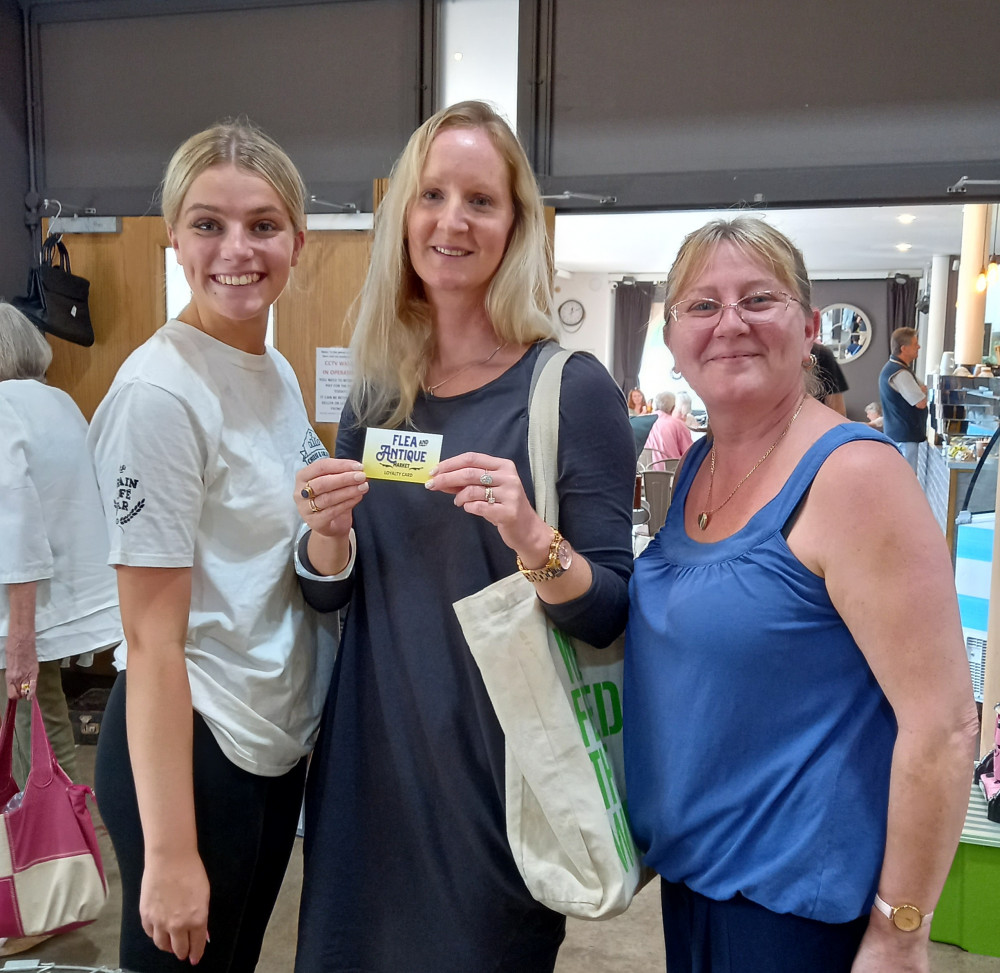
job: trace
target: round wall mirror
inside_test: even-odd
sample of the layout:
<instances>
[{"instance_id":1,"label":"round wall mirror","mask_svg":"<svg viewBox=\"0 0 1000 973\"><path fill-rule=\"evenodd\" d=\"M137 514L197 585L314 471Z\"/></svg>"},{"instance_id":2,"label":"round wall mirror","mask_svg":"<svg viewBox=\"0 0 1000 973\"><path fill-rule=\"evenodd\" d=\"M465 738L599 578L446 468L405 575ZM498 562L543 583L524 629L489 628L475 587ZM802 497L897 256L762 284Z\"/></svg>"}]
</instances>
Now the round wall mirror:
<instances>
[{"instance_id":1,"label":"round wall mirror","mask_svg":"<svg viewBox=\"0 0 1000 973\"><path fill-rule=\"evenodd\" d=\"M819 341L832 351L839 363L847 363L861 356L868 348L872 339L872 328L870 320L866 313L856 306L844 303L835 303L821 308L820 317L821 323Z\"/></svg>"}]
</instances>

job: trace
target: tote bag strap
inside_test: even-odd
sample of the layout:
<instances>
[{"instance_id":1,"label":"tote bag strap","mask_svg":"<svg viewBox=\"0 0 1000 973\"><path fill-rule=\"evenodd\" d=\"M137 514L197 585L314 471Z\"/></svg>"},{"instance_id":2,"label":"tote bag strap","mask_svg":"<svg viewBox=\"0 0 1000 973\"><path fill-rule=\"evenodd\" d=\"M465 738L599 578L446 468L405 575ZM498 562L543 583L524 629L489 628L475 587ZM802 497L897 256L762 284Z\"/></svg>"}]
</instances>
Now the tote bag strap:
<instances>
[{"instance_id":1,"label":"tote bag strap","mask_svg":"<svg viewBox=\"0 0 1000 973\"><path fill-rule=\"evenodd\" d=\"M17 700L9 698L6 711L0 731L0 806L4 805L18 790L17 786L13 779L12 770L13 737Z\"/></svg>"},{"instance_id":2,"label":"tote bag strap","mask_svg":"<svg viewBox=\"0 0 1000 973\"><path fill-rule=\"evenodd\" d=\"M558 527L559 505L557 492L559 413L562 373L565 364L574 352L559 347L554 341L541 348L534 370L529 398L528 433L528 452L534 490L536 511L549 526Z\"/></svg>"},{"instance_id":3,"label":"tote bag strap","mask_svg":"<svg viewBox=\"0 0 1000 973\"><path fill-rule=\"evenodd\" d=\"M32 757L30 776L33 786L46 786L53 779L55 766L57 762L46 733L41 708L36 696L32 695L32 724L31 743Z\"/></svg>"}]
</instances>

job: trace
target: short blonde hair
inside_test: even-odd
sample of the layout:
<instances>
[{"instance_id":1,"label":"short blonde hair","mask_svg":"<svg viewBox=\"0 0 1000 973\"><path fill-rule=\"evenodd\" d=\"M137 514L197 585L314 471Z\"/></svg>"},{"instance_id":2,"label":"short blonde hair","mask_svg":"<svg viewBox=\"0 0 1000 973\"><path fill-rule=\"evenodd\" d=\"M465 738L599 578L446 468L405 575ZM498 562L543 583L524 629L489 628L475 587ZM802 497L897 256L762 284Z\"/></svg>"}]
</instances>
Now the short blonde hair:
<instances>
[{"instance_id":1,"label":"short blonde hair","mask_svg":"<svg viewBox=\"0 0 1000 973\"><path fill-rule=\"evenodd\" d=\"M15 379L28 379L43 380L52 359L52 350L48 342L39 330L24 314L8 303L0 301L0 381Z\"/></svg>"},{"instance_id":2,"label":"short blonde hair","mask_svg":"<svg viewBox=\"0 0 1000 973\"><path fill-rule=\"evenodd\" d=\"M266 134L246 119L224 121L190 137L177 148L167 166L162 187L162 213L168 226L173 227L177 222L184 199L192 183L202 172L216 165L231 164L248 173L264 179L277 193L287 210L295 233L306 230L305 187L299 172L286 153Z\"/></svg>"},{"instance_id":3,"label":"short blonde hair","mask_svg":"<svg viewBox=\"0 0 1000 973\"><path fill-rule=\"evenodd\" d=\"M456 128L483 129L505 163L509 176L514 215L510 238L502 260L487 290L486 310L499 340L515 343L529 343L558 334L552 316L552 257L538 187L523 149L505 120L488 103L466 100L435 113L414 132L392 170L389 187L376 213L371 261L364 285L352 312L354 328L352 343L355 373L352 404L359 421L395 426L403 423L410 417L434 344L430 310L409 257L406 234L408 211L418 192L420 178L433 141L440 132Z\"/></svg>"},{"instance_id":4,"label":"short blonde hair","mask_svg":"<svg viewBox=\"0 0 1000 973\"><path fill-rule=\"evenodd\" d=\"M685 237L667 278L665 304L667 309L673 306L692 280L700 274L719 245L727 242L732 244L749 258L759 262L770 269L807 313L811 310L811 286L801 251L782 233L761 219L750 217L737 217L731 220L713 220ZM668 328L671 317L668 310L665 316Z\"/></svg>"}]
</instances>

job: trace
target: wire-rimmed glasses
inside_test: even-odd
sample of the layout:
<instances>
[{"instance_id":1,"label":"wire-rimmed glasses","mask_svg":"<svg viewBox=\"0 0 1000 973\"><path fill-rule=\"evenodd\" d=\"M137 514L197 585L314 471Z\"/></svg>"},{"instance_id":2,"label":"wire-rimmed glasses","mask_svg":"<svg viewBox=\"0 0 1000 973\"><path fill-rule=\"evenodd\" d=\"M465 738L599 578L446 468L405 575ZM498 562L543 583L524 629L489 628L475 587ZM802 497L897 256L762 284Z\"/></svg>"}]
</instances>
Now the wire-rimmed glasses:
<instances>
[{"instance_id":1,"label":"wire-rimmed glasses","mask_svg":"<svg viewBox=\"0 0 1000 973\"><path fill-rule=\"evenodd\" d=\"M749 325L762 324L776 321L785 311L790 303L798 300L794 296L782 291L761 291L746 296L735 302L725 303L710 298L698 298L685 300L672 305L667 312L682 326L707 327L714 327L720 320L726 308L733 308L743 322Z\"/></svg>"}]
</instances>

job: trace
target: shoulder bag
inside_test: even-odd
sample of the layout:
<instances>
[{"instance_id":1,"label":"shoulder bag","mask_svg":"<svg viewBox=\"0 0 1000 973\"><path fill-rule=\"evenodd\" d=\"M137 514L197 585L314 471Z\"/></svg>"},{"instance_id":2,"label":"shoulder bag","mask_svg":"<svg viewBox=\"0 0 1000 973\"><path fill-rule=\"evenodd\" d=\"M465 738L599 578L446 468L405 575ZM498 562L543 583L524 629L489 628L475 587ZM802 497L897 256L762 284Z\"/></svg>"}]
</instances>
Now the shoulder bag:
<instances>
[{"instance_id":1,"label":"shoulder bag","mask_svg":"<svg viewBox=\"0 0 1000 973\"><path fill-rule=\"evenodd\" d=\"M14 298L10 303L24 314L43 332L86 347L93 346L95 339L89 309L89 280L71 273L68 250L58 235L49 235L43 243L39 265L29 272L28 293L25 297Z\"/></svg>"},{"instance_id":2,"label":"shoulder bag","mask_svg":"<svg viewBox=\"0 0 1000 973\"><path fill-rule=\"evenodd\" d=\"M14 721L17 700L10 700L0 734L0 802L3 827L0 831L0 936L18 938L72 930L96 919L108 895L95 829L87 805L87 797L94 795L89 787L74 784L58 764L49 743L38 701L32 698L31 770L23 792L19 792L11 772Z\"/></svg>"},{"instance_id":3,"label":"shoulder bag","mask_svg":"<svg viewBox=\"0 0 1000 973\"><path fill-rule=\"evenodd\" d=\"M584 919L611 918L625 911L645 878L627 819L621 740L622 720L621 697L624 637L600 651L558 631L547 617L533 585L517 572L458 602L454 606L471 651L479 667L505 737L506 821L508 839L519 870L533 898L557 912ZM563 365L571 353L553 345L543 348L532 381L528 429L530 462L538 513L549 525L558 526L557 476L559 401Z\"/></svg>"}]
</instances>

